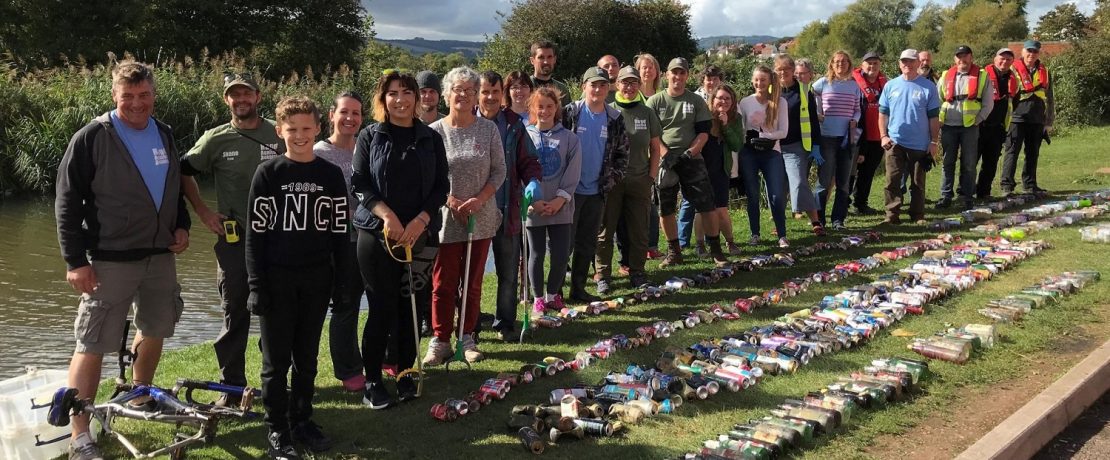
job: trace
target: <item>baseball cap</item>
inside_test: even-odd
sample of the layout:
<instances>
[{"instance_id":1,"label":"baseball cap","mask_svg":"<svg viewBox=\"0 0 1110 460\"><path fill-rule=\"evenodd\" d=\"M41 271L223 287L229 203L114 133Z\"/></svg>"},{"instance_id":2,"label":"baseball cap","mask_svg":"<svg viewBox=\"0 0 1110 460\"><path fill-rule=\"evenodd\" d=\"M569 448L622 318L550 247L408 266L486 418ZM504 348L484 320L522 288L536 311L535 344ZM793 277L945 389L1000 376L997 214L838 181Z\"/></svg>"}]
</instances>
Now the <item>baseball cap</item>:
<instances>
[{"instance_id":1,"label":"baseball cap","mask_svg":"<svg viewBox=\"0 0 1110 460\"><path fill-rule=\"evenodd\" d=\"M594 66L587 69L583 74L582 79L583 83L591 83L597 81L602 81L609 82L608 75L608 71L596 66Z\"/></svg>"},{"instance_id":2,"label":"baseball cap","mask_svg":"<svg viewBox=\"0 0 1110 460\"><path fill-rule=\"evenodd\" d=\"M668 65L667 68L668 71L672 70L676 68L680 68L684 70L688 70L689 66L688 61L684 58L680 57L676 57L671 60Z\"/></svg>"},{"instance_id":3,"label":"baseball cap","mask_svg":"<svg viewBox=\"0 0 1110 460\"><path fill-rule=\"evenodd\" d=\"M970 47L966 45L961 45L956 49L955 54L955 56L957 56L968 53L972 53L972 51Z\"/></svg>"},{"instance_id":4,"label":"baseball cap","mask_svg":"<svg viewBox=\"0 0 1110 460\"><path fill-rule=\"evenodd\" d=\"M1026 40L1023 45L1023 48L1027 50L1035 50L1039 51L1041 48L1041 42L1034 40Z\"/></svg>"},{"instance_id":5,"label":"baseball cap","mask_svg":"<svg viewBox=\"0 0 1110 460\"><path fill-rule=\"evenodd\" d=\"M915 49L907 49L902 51L899 57L899 60L908 59L914 60L918 60L918 51Z\"/></svg>"},{"instance_id":6,"label":"baseball cap","mask_svg":"<svg viewBox=\"0 0 1110 460\"><path fill-rule=\"evenodd\" d=\"M862 61L866 61L872 59L881 59L880 55L877 53L873 51L869 51L863 55L862 60Z\"/></svg>"},{"instance_id":7,"label":"baseball cap","mask_svg":"<svg viewBox=\"0 0 1110 460\"><path fill-rule=\"evenodd\" d=\"M1012 50L1008 48L1001 48L996 52L995 56L1000 56L1004 54L1009 54L1011 58L1015 56Z\"/></svg>"},{"instance_id":8,"label":"baseball cap","mask_svg":"<svg viewBox=\"0 0 1110 460\"><path fill-rule=\"evenodd\" d=\"M438 76L433 72L428 70L424 70L416 74L415 78L419 89L431 88L437 91L441 91L440 80Z\"/></svg>"},{"instance_id":9,"label":"baseball cap","mask_svg":"<svg viewBox=\"0 0 1110 460\"><path fill-rule=\"evenodd\" d=\"M250 73L225 73L224 80L223 94L226 96L229 90L235 86L245 86L257 92L260 89Z\"/></svg>"},{"instance_id":10,"label":"baseball cap","mask_svg":"<svg viewBox=\"0 0 1110 460\"><path fill-rule=\"evenodd\" d=\"M634 67L630 66L626 66L621 68L619 72L617 77L617 81L622 81L626 79L633 78L640 80L640 76L638 72Z\"/></svg>"}]
</instances>

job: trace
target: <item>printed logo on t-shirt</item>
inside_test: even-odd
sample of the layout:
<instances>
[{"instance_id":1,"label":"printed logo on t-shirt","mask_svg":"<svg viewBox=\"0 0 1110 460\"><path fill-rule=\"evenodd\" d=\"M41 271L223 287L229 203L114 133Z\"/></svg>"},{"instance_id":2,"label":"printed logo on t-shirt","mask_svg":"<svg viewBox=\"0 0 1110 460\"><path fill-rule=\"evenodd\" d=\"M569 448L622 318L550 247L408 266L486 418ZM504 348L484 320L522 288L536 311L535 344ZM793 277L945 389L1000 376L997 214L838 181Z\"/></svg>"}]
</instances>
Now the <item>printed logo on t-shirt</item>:
<instances>
[{"instance_id":1,"label":"printed logo on t-shirt","mask_svg":"<svg viewBox=\"0 0 1110 460\"><path fill-rule=\"evenodd\" d=\"M686 114L692 114L695 112L695 108L693 104L687 102L683 102L683 113Z\"/></svg>"},{"instance_id":2,"label":"printed logo on t-shirt","mask_svg":"<svg viewBox=\"0 0 1110 460\"><path fill-rule=\"evenodd\" d=\"M261 161L265 161L279 156L277 149L278 144L260 144L260 157Z\"/></svg>"},{"instance_id":3,"label":"printed logo on t-shirt","mask_svg":"<svg viewBox=\"0 0 1110 460\"><path fill-rule=\"evenodd\" d=\"M285 192L282 197L284 205L279 216L278 196L257 196L252 204L252 212L255 218L251 219L252 230L260 233L275 229L280 219L282 231L305 231L311 223L315 231L338 233L347 233L347 197L317 196L309 207L310 194L324 191L324 187L313 183L296 182L281 185L280 189Z\"/></svg>"},{"instance_id":4,"label":"printed logo on t-shirt","mask_svg":"<svg viewBox=\"0 0 1110 460\"><path fill-rule=\"evenodd\" d=\"M542 169L544 179L552 178L561 171L561 160L558 148L560 141L559 139L544 139L537 148L539 159Z\"/></svg>"},{"instance_id":5,"label":"printed logo on t-shirt","mask_svg":"<svg viewBox=\"0 0 1110 460\"><path fill-rule=\"evenodd\" d=\"M634 119L634 127L633 131L647 130L647 120L645 119Z\"/></svg>"},{"instance_id":6,"label":"printed logo on t-shirt","mask_svg":"<svg viewBox=\"0 0 1110 460\"><path fill-rule=\"evenodd\" d=\"M239 155L239 151L228 151L222 152L221 156L224 160L231 161L235 160Z\"/></svg>"},{"instance_id":7,"label":"printed logo on t-shirt","mask_svg":"<svg viewBox=\"0 0 1110 460\"><path fill-rule=\"evenodd\" d=\"M602 126L600 132L600 138L603 139L607 139L608 137L608 131L607 126Z\"/></svg>"},{"instance_id":8,"label":"printed logo on t-shirt","mask_svg":"<svg viewBox=\"0 0 1110 460\"><path fill-rule=\"evenodd\" d=\"M154 161L154 165L157 166L165 165L169 163L167 154L164 148L155 148L152 150Z\"/></svg>"}]
</instances>

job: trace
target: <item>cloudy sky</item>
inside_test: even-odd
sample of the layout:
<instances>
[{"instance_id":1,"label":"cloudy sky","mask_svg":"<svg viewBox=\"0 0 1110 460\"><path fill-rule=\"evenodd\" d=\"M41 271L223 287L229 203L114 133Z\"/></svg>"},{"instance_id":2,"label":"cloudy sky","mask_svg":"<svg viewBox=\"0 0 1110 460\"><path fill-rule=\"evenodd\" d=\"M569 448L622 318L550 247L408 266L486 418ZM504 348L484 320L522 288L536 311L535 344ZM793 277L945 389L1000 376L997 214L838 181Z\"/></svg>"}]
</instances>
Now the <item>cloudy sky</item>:
<instances>
[{"instance_id":1,"label":"cloudy sky","mask_svg":"<svg viewBox=\"0 0 1110 460\"><path fill-rule=\"evenodd\" d=\"M510 0L362 0L363 4L375 19L379 38L411 38L419 36L429 39L450 39L483 41L486 34L492 35L500 29L498 11L508 13L511 9ZM761 35L788 36L796 34L806 24L816 19L825 19L855 0L826 0L819 2L811 0L680 0L691 6L693 32L697 38L718 35ZM1060 0L1028 0L1028 13L1032 27L1038 18L1057 4ZM1094 8L1095 0L1070 0L1088 15ZM939 4L952 5L957 0L934 0ZM928 0L913 0L921 7ZM751 11L761 11L760 16L752 15Z\"/></svg>"}]
</instances>

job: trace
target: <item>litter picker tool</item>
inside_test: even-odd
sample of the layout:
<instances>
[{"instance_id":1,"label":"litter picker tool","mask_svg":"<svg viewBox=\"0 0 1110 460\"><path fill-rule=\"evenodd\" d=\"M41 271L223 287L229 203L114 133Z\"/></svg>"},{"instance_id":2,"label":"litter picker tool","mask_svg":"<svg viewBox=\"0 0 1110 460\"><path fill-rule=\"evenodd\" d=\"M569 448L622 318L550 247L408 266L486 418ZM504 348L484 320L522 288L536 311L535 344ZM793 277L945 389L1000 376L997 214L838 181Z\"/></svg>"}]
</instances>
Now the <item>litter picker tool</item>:
<instances>
[{"instance_id":1,"label":"litter picker tool","mask_svg":"<svg viewBox=\"0 0 1110 460\"><path fill-rule=\"evenodd\" d=\"M460 310L458 326L456 330L456 340L455 353L450 360L444 364L448 372L450 371L450 365L454 362L460 362L466 365L467 369L470 370L470 363L466 361L464 354L463 343L464 327L466 323L467 300L470 277L470 269L475 226L475 219L473 215L469 215L467 222L467 241L462 290L462 295L460 301Z\"/></svg>"},{"instance_id":2,"label":"litter picker tool","mask_svg":"<svg viewBox=\"0 0 1110 460\"><path fill-rule=\"evenodd\" d=\"M424 374L422 360L420 354L419 318L417 313L415 285L412 268L413 260L413 245L398 244L396 245L390 245L388 252L394 259L405 264L408 277L409 291L409 295L413 325L413 335L415 343L416 357L416 368L411 367L399 373L397 379L416 373L417 388L416 393L416 397L420 397L422 393L424 378ZM404 250L403 258L398 258L392 250L400 248ZM385 244L389 246L389 238L388 231L384 229Z\"/></svg>"}]
</instances>

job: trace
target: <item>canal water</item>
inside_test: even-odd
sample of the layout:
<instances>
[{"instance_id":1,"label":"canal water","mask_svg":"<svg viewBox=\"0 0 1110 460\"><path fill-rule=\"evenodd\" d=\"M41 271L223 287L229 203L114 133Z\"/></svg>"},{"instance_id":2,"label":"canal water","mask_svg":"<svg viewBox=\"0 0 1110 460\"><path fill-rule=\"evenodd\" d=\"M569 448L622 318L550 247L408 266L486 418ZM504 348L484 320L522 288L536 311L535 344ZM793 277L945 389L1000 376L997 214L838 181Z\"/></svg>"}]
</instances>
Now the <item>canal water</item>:
<instances>
[{"instance_id":1,"label":"canal water","mask_svg":"<svg viewBox=\"0 0 1110 460\"><path fill-rule=\"evenodd\" d=\"M50 369L66 369L74 347L73 326L79 296L65 281L65 265L60 255L54 215L53 196L36 198L0 198L0 380L21 374L26 366ZM177 269L186 308L173 338L166 341L167 348L178 348L214 339L220 330L222 315L215 283L216 266L212 247L215 241L213 234L197 223L192 230L189 250L178 256ZM115 359L105 359L107 370L114 367Z\"/></svg>"},{"instance_id":2,"label":"canal water","mask_svg":"<svg viewBox=\"0 0 1110 460\"><path fill-rule=\"evenodd\" d=\"M0 198L0 380L22 374L28 365L44 369L66 369L74 347L73 325L79 296L65 281L65 265L60 255L55 222L53 196L33 198ZM222 315L215 281L216 263L212 249L216 237L194 216L189 249L177 258L178 279L181 286L185 309L174 336L166 341L166 349L175 349L215 339L221 327ZM211 207L215 208L213 187L202 184L202 193ZM115 360L105 358L105 375L115 375ZM486 263L486 273L493 272L492 253ZM256 319L252 323L252 333L257 334L257 323ZM366 301L363 297L361 309L366 310Z\"/></svg>"}]
</instances>

